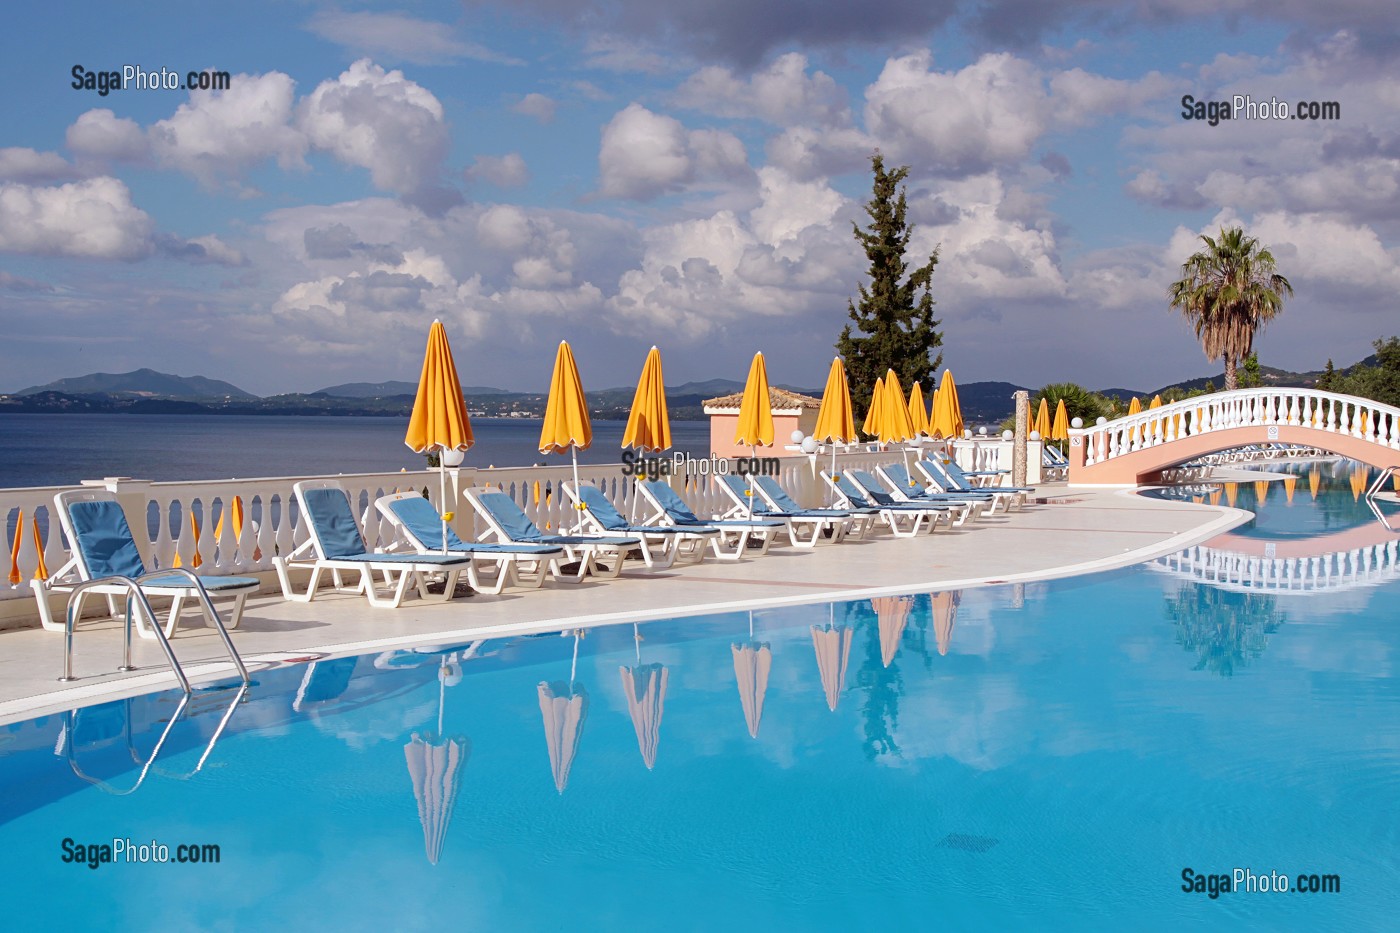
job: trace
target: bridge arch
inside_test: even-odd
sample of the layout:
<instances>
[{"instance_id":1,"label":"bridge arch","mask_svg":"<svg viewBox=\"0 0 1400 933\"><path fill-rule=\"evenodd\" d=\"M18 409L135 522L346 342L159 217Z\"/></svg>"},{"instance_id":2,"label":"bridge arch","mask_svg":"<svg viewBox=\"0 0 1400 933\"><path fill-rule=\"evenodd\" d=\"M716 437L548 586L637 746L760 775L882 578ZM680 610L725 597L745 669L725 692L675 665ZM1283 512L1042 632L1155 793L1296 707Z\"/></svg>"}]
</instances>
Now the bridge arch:
<instances>
[{"instance_id":1,"label":"bridge arch","mask_svg":"<svg viewBox=\"0 0 1400 933\"><path fill-rule=\"evenodd\" d=\"M1358 397L1304 388L1254 388L1199 396L1087 428L1070 430L1070 486L1130 486L1156 482L1164 470L1216 452L1252 445L1276 443L1318 448L1380 468L1400 465L1400 409Z\"/></svg>"}]
</instances>

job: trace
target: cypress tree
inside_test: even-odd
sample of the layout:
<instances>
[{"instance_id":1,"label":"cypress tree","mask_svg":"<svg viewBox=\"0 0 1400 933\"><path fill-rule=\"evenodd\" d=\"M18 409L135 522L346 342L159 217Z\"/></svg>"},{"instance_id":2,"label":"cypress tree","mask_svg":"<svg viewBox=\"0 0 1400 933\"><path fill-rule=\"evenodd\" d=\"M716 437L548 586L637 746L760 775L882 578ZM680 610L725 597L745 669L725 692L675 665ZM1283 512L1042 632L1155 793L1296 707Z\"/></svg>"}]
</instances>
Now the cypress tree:
<instances>
[{"instance_id":1,"label":"cypress tree","mask_svg":"<svg viewBox=\"0 0 1400 933\"><path fill-rule=\"evenodd\" d=\"M926 396L935 387L932 377L941 362L942 335L936 330L940 322L934 319L930 280L940 257L936 248L926 263L910 270L904 256L914 227L906 221L907 205L903 182L909 171L908 165L886 171L881 153L872 155L873 197L864 205L871 223L864 229L853 222L853 233L869 260L869 284L859 286L859 301L848 301L849 323L844 327L836 344L836 351L845 358L852 399L859 421L869 404L875 380L893 368L907 393L914 382L922 384Z\"/></svg>"}]
</instances>

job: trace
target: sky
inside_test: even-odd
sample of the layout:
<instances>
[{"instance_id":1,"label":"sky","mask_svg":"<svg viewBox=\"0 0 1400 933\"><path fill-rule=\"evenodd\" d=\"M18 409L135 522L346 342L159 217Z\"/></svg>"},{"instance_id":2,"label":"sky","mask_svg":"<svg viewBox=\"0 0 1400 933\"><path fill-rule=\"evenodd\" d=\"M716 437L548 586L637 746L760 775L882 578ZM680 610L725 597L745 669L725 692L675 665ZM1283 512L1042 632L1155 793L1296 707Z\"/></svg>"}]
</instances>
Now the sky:
<instances>
[{"instance_id":1,"label":"sky","mask_svg":"<svg viewBox=\"0 0 1400 933\"><path fill-rule=\"evenodd\" d=\"M1296 293L1257 342L1261 363L1299 370L1354 363L1400 326L1400 23L1391 0L1068 0L893 0L869 6L834 0L610 0L405 0L393 6L254 0L215 7L156 1L142 6L27 4L7 10L0 67L0 392L96 371L154 370L222 379L264 396L349 382L416 379L431 320L446 324L463 384L543 391L560 338L572 343L585 388L633 384L650 345L662 348L667 382L744 377L754 351L763 350L773 382L820 387L868 263L852 235L871 191L870 155L907 167L912 262L940 255L932 281L946 364L960 382L998 379L1035 387L1054 381L1143 390L1216 371L1165 294L1202 235L1238 222L1270 249ZM1229 104L1238 93L1256 101L1337 101L1340 120L1186 120L1181 98ZM229 72L228 90L74 87L75 76L123 69Z\"/></svg>"}]
</instances>

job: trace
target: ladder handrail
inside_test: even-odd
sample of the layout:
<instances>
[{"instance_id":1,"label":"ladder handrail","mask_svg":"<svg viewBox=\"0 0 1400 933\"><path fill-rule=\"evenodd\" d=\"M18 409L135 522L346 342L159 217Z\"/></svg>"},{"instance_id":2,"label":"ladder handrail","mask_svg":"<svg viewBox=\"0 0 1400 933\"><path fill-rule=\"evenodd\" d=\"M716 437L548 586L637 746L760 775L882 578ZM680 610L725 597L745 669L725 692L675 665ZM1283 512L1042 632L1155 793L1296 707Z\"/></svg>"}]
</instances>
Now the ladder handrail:
<instances>
[{"instance_id":1,"label":"ladder handrail","mask_svg":"<svg viewBox=\"0 0 1400 933\"><path fill-rule=\"evenodd\" d=\"M133 615L133 602L144 612L184 693L188 696L192 691L188 681L145 594L135 579L115 575L79 582L70 590L65 627L64 670L61 682L75 681L72 671L72 653L73 639L76 623L76 609L81 600L77 598L87 590L102 586L123 586L130 590L127 600L124 627L124 643L123 664L117 670L124 671L136 670L131 664L131 634Z\"/></svg>"},{"instance_id":2,"label":"ladder handrail","mask_svg":"<svg viewBox=\"0 0 1400 933\"><path fill-rule=\"evenodd\" d=\"M186 577L196 590L206 616L214 622L226 650L239 673L242 683L246 685L251 683L250 676L240 656L234 647L227 630L213 605L203 582L199 576L186 568L170 568L151 572L135 579L137 586L143 581L157 577L162 577L174 574Z\"/></svg>"},{"instance_id":3,"label":"ladder handrail","mask_svg":"<svg viewBox=\"0 0 1400 933\"><path fill-rule=\"evenodd\" d=\"M131 663L131 635L134 603L145 615L182 690L187 696L193 691L140 584L144 581L173 574L187 578L197 594L207 618L212 620L244 686L251 684L251 678L201 580L197 575L184 568L171 568L151 572L137 578L116 575L83 581L74 585L70 591L65 627L64 670L61 682L73 682L72 663L73 637L76 625L76 608L81 602L80 595L86 591L101 586L120 586L129 590L125 612L123 662L118 671L135 671Z\"/></svg>"},{"instance_id":4,"label":"ladder handrail","mask_svg":"<svg viewBox=\"0 0 1400 933\"><path fill-rule=\"evenodd\" d=\"M1400 474L1400 465L1391 465L1382 470L1365 494L1365 498L1370 508L1377 519L1388 531L1395 532L1396 530L1377 504L1377 497L1385 481L1393 475Z\"/></svg>"}]
</instances>

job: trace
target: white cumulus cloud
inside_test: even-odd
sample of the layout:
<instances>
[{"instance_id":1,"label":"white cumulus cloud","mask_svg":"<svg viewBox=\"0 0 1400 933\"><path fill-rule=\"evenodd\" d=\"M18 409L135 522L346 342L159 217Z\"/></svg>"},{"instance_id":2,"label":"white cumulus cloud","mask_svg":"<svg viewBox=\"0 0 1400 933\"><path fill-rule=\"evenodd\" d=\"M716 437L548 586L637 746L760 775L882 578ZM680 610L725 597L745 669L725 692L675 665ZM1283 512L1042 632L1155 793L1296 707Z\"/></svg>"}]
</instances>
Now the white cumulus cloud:
<instances>
[{"instance_id":1,"label":"white cumulus cloud","mask_svg":"<svg viewBox=\"0 0 1400 933\"><path fill-rule=\"evenodd\" d=\"M150 217L132 203L129 190L119 179L104 176L52 187L9 184L0 185L0 251L36 255L59 256L90 259L133 260L149 255L154 225Z\"/></svg>"},{"instance_id":2,"label":"white cumulus cloud","mask_svg":"<svg viewBox=\"0 0 1400 933\"><path fill-rule=\"evenodd\" d=\"M287 74L271 72L260 75L239 74L232 76L229 89L222 91L191 91L189 101L181 105L172 116L149 127L148 136L153 153L161 163L196 177L207 186L214 187L222 180L239 178L248 170L271 158L285 169L302 167L306 146L305 136L292 124L295 83ZM102 117L96 126L116 133L120 140L131 144L129 129L113 127L115 122Z\"/></svg>"},{"instance_id":3,"label":"white cumulus cloud","mask_svg":"<svg viewBox=\"0 0 1400 933\"><path fill-rule=\"evenodd\" d=\"M716 129L687 130L680 121L651 111L634 102L613 117L603 130L599 158L602 193L609 196L645 200L680 189L695 181L715 181L738 178L748 173L747 156L741 141L732 134Z\"/></svg>"},{"instance_id":4,"label":"white cumulus cloud","mask_svg":"<svg viewBox=\"0 0 1400 933\"><path fill-rule=\"evenodd\" d=\"M342 162L368 169L376 187L404 196L415 195L437 184L449 143L442 105L432 93L404 76L401 71L386 71L365 58L353 64L336 79L323 82L300 104L298 124L313 145L332 154Z\"/></svg>"},{"instance_id":5,"label":"white cumulus cloud","mask_svg":"<svg viewBox=\"0 0 1400 933\"><path fill-rule=\"evenodd\" d=\"M146 135L136 122L128 118L118 118L110 109L98 108L83 113L66 131L66 141L68 148L78 155L90 158L117 161L138 161L146 157L149 151L149 144Z\"/></svg>"}]
</instances>

